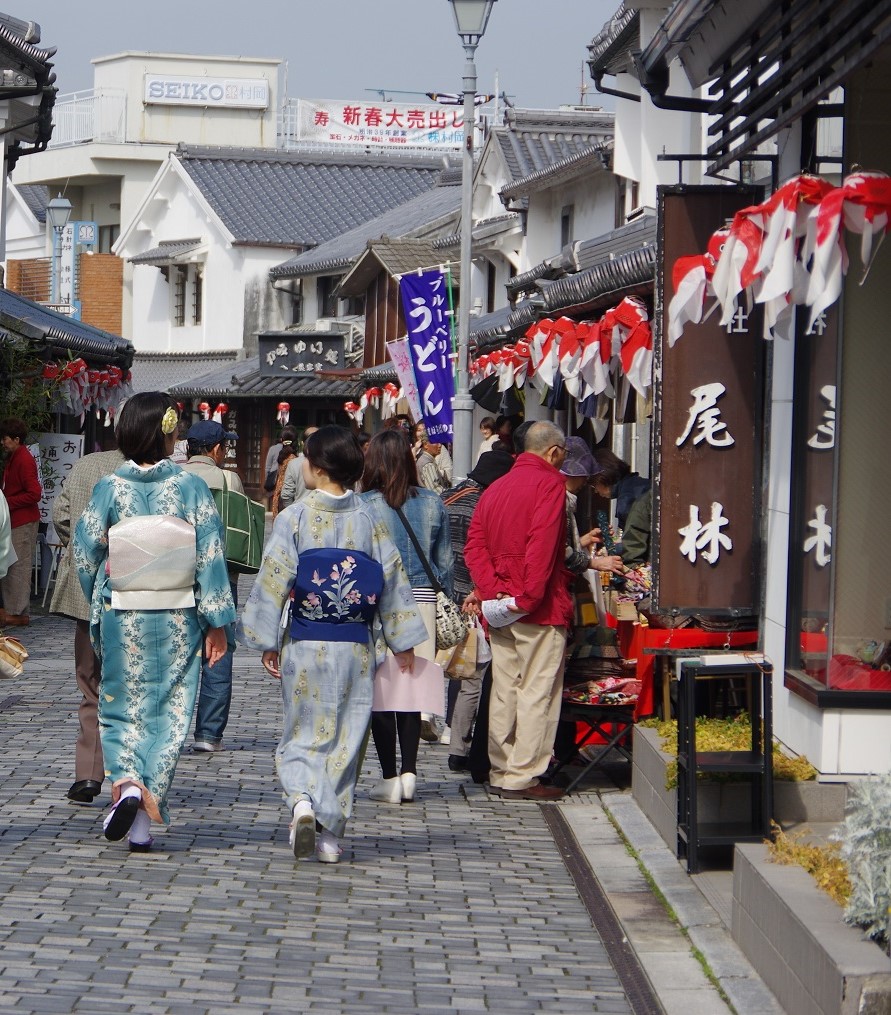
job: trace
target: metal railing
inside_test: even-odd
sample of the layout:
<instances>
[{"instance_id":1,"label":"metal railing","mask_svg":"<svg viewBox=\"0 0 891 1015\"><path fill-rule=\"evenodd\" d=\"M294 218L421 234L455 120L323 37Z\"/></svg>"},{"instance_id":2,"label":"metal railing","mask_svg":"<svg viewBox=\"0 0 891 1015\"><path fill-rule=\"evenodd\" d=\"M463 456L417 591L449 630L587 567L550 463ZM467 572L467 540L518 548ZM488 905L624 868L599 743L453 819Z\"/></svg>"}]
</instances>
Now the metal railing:
<instances>
[{"instance_id":1,"label":"metal railing","mask_svg":"<svg viewBox=\"0 0 891 1015\"><path fill-rule=\"evenodd\" d=\"M90 90L63 94L57 98L53 111L53 133L50 147L64 147L89 142L120 144L126 142L126 94L123 90L109 89Z\"/></svg>"}]
</instances>

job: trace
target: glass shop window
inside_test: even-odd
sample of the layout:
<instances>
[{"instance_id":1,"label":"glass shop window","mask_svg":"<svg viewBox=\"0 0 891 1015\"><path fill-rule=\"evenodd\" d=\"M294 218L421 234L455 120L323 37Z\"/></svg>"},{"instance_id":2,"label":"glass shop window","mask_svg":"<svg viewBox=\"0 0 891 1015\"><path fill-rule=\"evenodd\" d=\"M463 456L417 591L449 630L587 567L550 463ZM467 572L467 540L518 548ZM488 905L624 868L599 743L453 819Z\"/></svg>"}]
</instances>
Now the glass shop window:
<instances>
[{"instance_id":1,"label":"glass shop window","mask_svg":"<svg viewBox=\"0 0 891 1015\"><path fill-rule=\"evenodd\" d=\"M889 702L878 707L891 708L891 469L888 465L888 449L891 445L891 357L887 352L887 322L891 307L890 287L877 284L887 273L891 258L883 249L876 257L868 279L861 287L852 273L847 280L843 300L816 319L809 335L800 330L796 340L788 622L787 668L799 672L810 685L831 692L870 692ZM820 703L832 704L830 693Z\"/></svg>"}]
</instances>

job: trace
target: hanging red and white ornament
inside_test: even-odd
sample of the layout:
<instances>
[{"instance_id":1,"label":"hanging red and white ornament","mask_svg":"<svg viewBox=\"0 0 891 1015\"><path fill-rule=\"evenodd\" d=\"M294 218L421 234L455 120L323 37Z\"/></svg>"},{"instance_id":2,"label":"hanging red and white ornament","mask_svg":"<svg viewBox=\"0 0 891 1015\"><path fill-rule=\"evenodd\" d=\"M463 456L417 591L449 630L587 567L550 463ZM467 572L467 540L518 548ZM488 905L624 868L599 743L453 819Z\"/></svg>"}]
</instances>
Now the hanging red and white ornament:
<instances>
[{"instance_id":1,"label":"hanging red and white ornament","mask_svg":"<svg viewBox=\"0 0 891 1015\"><path fill-rule=\"evenodd\" d=\"M288 424L290 416L290 403L286 401L282 401L278 403L276 411L277 413L277 419L280 425L284 426Z\"/></svg>"},{"instance_id":2,"label":"hanging red and white ornament","mask_svg":"<svg viewBox=\"0 0 891 1015\"><path fill-rule=\"evenodd\" d=\"M201 401L198 406L198 410L200 413L203 420L209 420L211 413L211 407L209 403L205 401Z\"/></svg>"},{"instance_id":3,"label":"hanging red and white ornament","mask_svg":"<svg viewBox=\"0 0 891 1015\"><path fill-rule=\"evenodd\" d=\"M361 425L364 414L364 409L357 403L353 401L349 401L344 404L343 408L345 413L358 424Z\"/></svg>"},{"instance_id":4,"label":"hanging red and white ornament","mask_svg":"<svg viewBox=\"0 0 891 1015\"><path fill-rule=\"evenodd\" d=\"M213 412L212 419L222 425L223 418L229 411L229 407L227 403L221 402L218 403Z\"/></svg>"},{"instance_id":5,"label":"hanging red and white ornament","mask_svg":"<svg viewBox=\"0 0 891 1015\"><path fill-rule=\"evenodd\" d=\"M382 387L383 394L381 410L381 418L385 420L396 414L396 407L401 394L400 390L395 383L389 382Z\"/></svg>"}]
</instances>

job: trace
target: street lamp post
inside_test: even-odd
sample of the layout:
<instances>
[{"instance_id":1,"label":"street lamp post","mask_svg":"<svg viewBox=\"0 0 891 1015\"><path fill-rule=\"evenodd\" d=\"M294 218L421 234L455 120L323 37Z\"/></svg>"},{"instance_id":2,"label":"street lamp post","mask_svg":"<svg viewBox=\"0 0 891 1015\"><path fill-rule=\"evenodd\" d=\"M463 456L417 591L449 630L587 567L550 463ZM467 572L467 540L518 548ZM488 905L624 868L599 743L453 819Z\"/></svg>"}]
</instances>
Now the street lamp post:
<instances>
[{"instance_id":1,"label":"street lamp post","mask_svg":"<svg viewBox=\"0 0 891 1015\"><path fill-rule=\"evenodd\" d=\"M464 103L464 145L462 167L462 195L460 237L460 298L458 316L458 349L456 394L452 401L453 413L453 482L466 478L471 468L472 458L472 423L474 403L469 393L469 340L471 288L473 161L476 85L475 51L484 33L495 0L448 0L452 5L457 31L466 55L463 83Z\"/></svg>"},{"instance_id":2,"label":"street lamp post","mask_svg":"<svg viewBox=\"0 0 891 1015\"><path fill-rule=\"evenodd\" d=\"M71 214L72 208L71 202L60 194L46 205L47 220L53 229L53 252L51 276L51 303L56 305L60 304L61 256L61 241L62 233L67 225Z\"/></svg>"}]
</instances>

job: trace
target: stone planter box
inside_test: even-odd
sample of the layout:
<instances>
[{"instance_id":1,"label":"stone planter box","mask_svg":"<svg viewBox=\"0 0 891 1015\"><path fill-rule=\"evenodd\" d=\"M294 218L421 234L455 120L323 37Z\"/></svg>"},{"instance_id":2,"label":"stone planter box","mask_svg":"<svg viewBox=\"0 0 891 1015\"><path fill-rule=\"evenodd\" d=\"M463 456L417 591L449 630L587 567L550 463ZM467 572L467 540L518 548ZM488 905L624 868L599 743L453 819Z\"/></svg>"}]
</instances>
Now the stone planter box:
<instances>
[{"instance_id":1,"label":"stone planter box","mask_svg":"<svg viewBox=\"0 0 891 1015\"><path fill-rule=\"evenodd\" d=\"M665 789L667 767L675 759L661 750L661 738L654 729L635 726L633 733L632 793L638 805L673 852L677 855L677 791ZM774 817L780 824L808 822L816 823L841 822L844 818L846 788L844 784L778 781L774 780ZM748 786L738 783L711 783L699 781L699 809L701 822L730 821L748 809Z\"/></svg>"},{"instance_id":2,"label":"stone planter box","mask_svg":"<svg viewBox=\"0 0 891 1015\"><path fill-rule=\"evenodd\" d=\"M887 1015L891 1010L891 960L879 947L843 921L841 908L818 888L808 873L794 865L781 865L769 862L767 846L741 843L735 847L732 910L732 937L789 1015Z\"/></svg>"}]
</instances>

